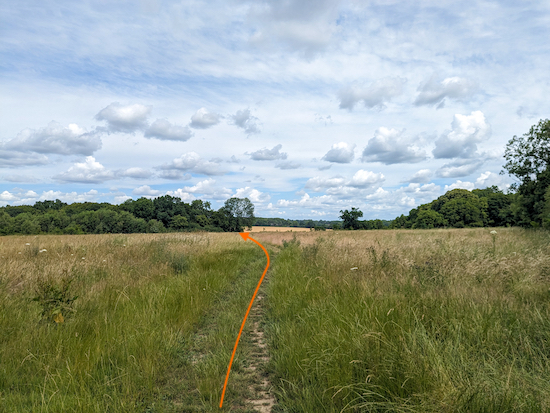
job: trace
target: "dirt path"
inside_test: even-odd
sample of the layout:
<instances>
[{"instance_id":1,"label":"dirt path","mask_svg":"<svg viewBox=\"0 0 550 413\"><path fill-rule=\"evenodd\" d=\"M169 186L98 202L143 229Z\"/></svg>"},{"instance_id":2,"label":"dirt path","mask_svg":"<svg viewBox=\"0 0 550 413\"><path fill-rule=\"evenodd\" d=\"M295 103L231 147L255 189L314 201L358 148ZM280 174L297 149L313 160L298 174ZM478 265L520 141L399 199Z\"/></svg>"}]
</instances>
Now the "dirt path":
<instances>
[{"instance_id":1,"label":"dirt path","mask_svg":"<svg viewBox=\"0 0 550 413\"><path fill-rule=\"evenodd\" d=\"M251 391L254 396L247 402L251 403L256 411L262 413L270 413L276 402L271 392L272 386L267 376L266 367L269 360L269 355L261 322L264 313L263 302L265 295L262 291L260 291L251 310L248 321L252 327L251 336L251 341L254 349L251 355L251 360L248 369L253 376L255 376L254 380L256 384L250 388Z\"/></svg>"}]
</instances>

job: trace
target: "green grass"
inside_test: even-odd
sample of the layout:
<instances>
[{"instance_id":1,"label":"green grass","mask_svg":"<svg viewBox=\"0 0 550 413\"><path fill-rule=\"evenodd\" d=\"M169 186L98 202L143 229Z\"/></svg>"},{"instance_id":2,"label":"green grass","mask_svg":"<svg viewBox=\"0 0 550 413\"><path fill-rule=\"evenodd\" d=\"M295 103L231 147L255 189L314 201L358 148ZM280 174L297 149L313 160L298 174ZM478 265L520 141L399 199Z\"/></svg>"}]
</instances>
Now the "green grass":
<instances>
[{"instance_id":1,"label":"green grass","mask_svg":"<svg viewBox=\"0 0 550 413\"><path fill-rule=\"evenodd\" d=\"M277 392L280 412L542 412L550 409L550 282L548 271L550 251L548 233L533 233L514 229L499 231L494 253L488 230L373 232L334 235L303 247L288 243L275 261L268 292L269 315L268 334L272 351L271 373Z\"/></svg>"},{"instance_id":2,"label":"green grass","mask_svg":"<svg viewBox=\"0 0 550 413\"><path fill-rule=\"evenodd\" d=\"M176 411L177 404L168 401L179 398L198 407L196 411L217 406L233 344L246 307L243 301L251 295L265 261L262 251L234 236L202 235L151 238L136 236L121 240L112 236L90 237L42 237L33 241L48 250L40 254L18 254L18 250L31 250L23 237L10 237L11 243L2 244L2 275L0 283L0 412L113 412ZM41 319L41 304L31 300L40 281L57 285L67 278L71 279L72 293L79 296L74 302L74 314L65 313L65 322L61 324ZM198 349L208 362L193 367L189 361L193 338L212 314L218 314L219 330L210 340L209 347ZM235 376L228 391L228 406L246 390L239 375L242 363L242 351L235 363ZM180 388L168 385L170 380L184 382ZM175 377L174 372L178 367L182 377ZM188 391L175 395L175 390ZM232 292L232 299L223 298Z\"/></svg>"},{"instance_id":3,"label":"green grass","mask_svg":"<svg viewBox=\"0 0 550 413\"><path fill-rule=\"evenodd\" d=\"M273 412L550 412L550 233L515 229L498 229L494 241L487 228L462 230L368 231L297 234L294 242L288 234L253 234L271 251L272 265L265 291L263 323L271 357L267 368L278 403ZM265 265L265 255L253 242L245 242L236 234L115 235L0 237L0 412L217 412L229 359L244 312ZM246 327L235 358L222 411L252 412L249 401L257 385L248 369L255 350ZM38 289L64 304L49 307L44 318L42 301L33 301ZM52 322L53 309L63 312L64 323Z\"/></svg>"}]
</instances>

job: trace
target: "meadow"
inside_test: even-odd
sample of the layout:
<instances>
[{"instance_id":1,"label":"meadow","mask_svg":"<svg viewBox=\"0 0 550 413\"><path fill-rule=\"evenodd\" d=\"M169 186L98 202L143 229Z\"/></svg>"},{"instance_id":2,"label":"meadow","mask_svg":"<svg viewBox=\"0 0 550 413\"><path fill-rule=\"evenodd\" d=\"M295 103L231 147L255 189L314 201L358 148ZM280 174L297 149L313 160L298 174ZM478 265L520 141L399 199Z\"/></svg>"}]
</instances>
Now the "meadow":
<instances>
[{"instance_id":1,"label":"meadow","mask_svg":"<svg viewBox=\"0 0 550 413\"><path fill-rule=\"evenodd\" d=\"M258 381L267 379L276 404L272 412L550 412L550 236L549 232L497 227L495 235L488 228L466 229L299 232L257 232L252 235L270 251L272 263L255 316L265 335L269 359L258 362L256 341L250 338L253 322L247 324L232 369L223 409L218 407L229 358L242 318L265 264L265 256L259 247L234 233L133 234L129 235L13 236L0 238L0 412L165 412L256 411L252 402L259 397Z\"/></svg>"}]
</instances>

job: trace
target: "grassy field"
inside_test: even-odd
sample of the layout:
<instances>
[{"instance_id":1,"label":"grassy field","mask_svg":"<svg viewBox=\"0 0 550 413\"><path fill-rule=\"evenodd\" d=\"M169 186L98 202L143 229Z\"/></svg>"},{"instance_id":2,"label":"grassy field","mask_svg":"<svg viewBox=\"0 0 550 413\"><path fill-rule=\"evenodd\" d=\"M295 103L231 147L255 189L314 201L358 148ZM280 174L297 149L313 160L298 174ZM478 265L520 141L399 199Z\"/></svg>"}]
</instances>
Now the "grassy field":
<instances>
[{"instance_id":1,"label":"grassy field","mask_svg":"<svg viewBox=\"0 0 550 413\"><path fill-rule=\"evenodd\" d=\"M510 228L491 234L489 229L275 233L259 232L252 235L271 251L272 264L263 292L260 324L265 331L270 359L260 372L268 375L277 403L273 412L550 412L550 233ZM235 234L37 236L0 237L0 412L220 412L218 406L229 358L246 307L265 264L265 255L255 244ZM222 411L251 412L257 378L249 370L255 348L247 327L236 355Z\"/></svg>"}]
</instances>

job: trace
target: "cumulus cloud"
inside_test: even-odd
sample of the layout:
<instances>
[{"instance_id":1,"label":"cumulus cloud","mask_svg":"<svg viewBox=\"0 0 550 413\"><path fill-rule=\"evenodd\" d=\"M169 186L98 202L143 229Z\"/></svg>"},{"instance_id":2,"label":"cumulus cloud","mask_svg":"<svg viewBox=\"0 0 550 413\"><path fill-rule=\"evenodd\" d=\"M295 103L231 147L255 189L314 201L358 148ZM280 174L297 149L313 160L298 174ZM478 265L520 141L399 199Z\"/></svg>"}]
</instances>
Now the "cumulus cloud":
<instances>
[{"instance_id":1,"label":"cumulus cloud","mask_svg":"<svg viewBox=\"0 0 550 413\"><path fill-rule=\"evenodd\" d=\"M489 138L491 134L491 129L485 118L484 114L480 111L475 111L468 115L455 114L452 124L452 130L441 135L439 139L435 142L436 146L432 152L435 158L471 158L477 156L477 144Z\"/></svg>"},{"instance_id":2,"label":"cumulus cloud","mask_svg":"<svg viewBox=\"0 0 550 413\"><path fill-rule=\"evenodd\" d=\"M183 126L172 124L166 119L158 119L145 130L144 135L147 138L154 138L162 140L181 141L183 142L188 140L194 135L188 126Z\"/></svg>"},{"instance_id":3,"label":"cumulus cloud","mask_svg":"<svg viewBox=\"0 0 550 413\"><path fill-rule=\"evenodd\" d=\"M306 182L305 187L315 192L327 192L331 194L348 195L358 194L357 190L362 190L372 188L379 185L386 180L382 173L375 173L371 171L358 170L351 179L347 179L341 176L336 176L329 178L315 177L311 178Z\"/></svg>"},{"instance_id":4,"label":"cumulus cloud","mask_svg":"<svg viewBox=\"0 0 550 413\"><path fill-rule=\"evenodd\" d=\"M147 106L140 104L122 105L118 102L113 102L98 113L95 117L96 120L101 121L106 121L110 132L124 132L131 133L145 128L147 123L147 118L152 110L152 106Z\"/></svg>"},{"instance_id":5,"label":"cumulus cloud","mask_svg":"<svg viewBox=\"0 0 550 413\"><path fill-rule=\"evenodd\" d=\"M45 127L37 130L29 129L25 129L18 134L14 139L8 141L2 145L3 149L22 152L33 152L43 154L78 155L91 155L103 145L97 131L88 133L85 129L81 128L76 124L69 124L67 128L56 122L52 121Z\"/></svg>"},{"instance_id":6,"label":"cumulus cloud","mask_svg":"<svg viewBox=\"0 0 550 413\"><path fill-rule=\"evenodd\" d=\"M363 102L366 108L382 107L393 98L402 94L403 86L406 80L398 77L388 77L379 80L367 87L356 84L340 90L338 94L341 109L347 109L351 111L359 102Z\"/></svg>"},{"instance_id":7,"label":"cumulus cloud","mask_svg":"<svg viewBox=\"0 0 550 413\"><path fill-rule=\"evenodd\" d=\"M417 89L419 93L414 102L415 106L426 105L435 105L439 104L438 108L443 107L445 98L457 100L462 100L472 96L478 89L476 82L465 78L455 77L450 77L440 81L438 80L436 75L432 75L429 79L420 85Z\"/></svg>"},{"instance_id":8,"label":"cumulus cloud","mask_svg":"<svg viewBox=\"0 0 550 413\"><path fill-rule=\"evenodd\" d=\"M480 174L475 183L475 187L481 189L493 186L497 186L502 190L508 187L504 182L504 180L502 176L489 171Z\"/></svg>"},{"instance_id":9,"label":"cumulus cloud","mask_svg":"<svg viewBox=\"0 0 550 413\"><path fill-rule=\"evenodd\" d=\"M362 154L362 162L380 162L386 165L400 163L415 163L420 162L426 159L426 153L405 140L403 136L403 132L392 128L379 127L375 132L374 137L370 139Z\"/></svg>"},{"instance_id":10,"label":"cumulus cloud","mask_svg":"<svg viewBox=\"0 0 550 413\"><path fill-rule=\"evenodd\" d=\"M208 112L206 108L202 107L191 117L191 123L188 125L192 128L199 129L206 129L211 127L219 123L221 117L219 114Z\"/></svg>"},{"instance_id":11,"label":"cumulus cloud","mask_svg":"<svg viewBox=\"0 0 550 413\"><path fill-rule=\"evenodd\" d=\"M6 191L0 193L0 205L5 205L9 204L14 205L32 205L37 201L52 200L59 199L64 202L68 203L97 201L99 194L97 190L92 190L82 193L72 192L64 193L60 191L55 191L51 190L45 191L40 195L33 191L26 191L16 188L12 192Z\"/></svg>"},{"instance_id":12,"label":"cumulus cloud","mask_svg":"<svg viewBox=\"0 0 550 413\"><path fill-rule=\"evenodd\" d=\"M183 189L178 189L174 191L167 191L166 194L175 197L179 198L184 202L190 203L191 202L197 198L194 195L184 191Z\"/></svg>"},{"instance_id":13,"label":"cumulus cloud","mask_svg":"<svg viewBox=\"0 0 550 413\"><path fill-rule=\"evenodd\" d=\"M457 160L457 161L448 163L444 165L436 171L436 176L444 178L453 178L467 176L473 173L477 170L483 165L484 161L482 160L473 161L469 160Z\"/></svg>"},{"instance_id":14,"label":"cumulus cloud","mask_svg":"<svg viewBox=\"0 0 550 413\"><path fill-rule=\"evenodd\" d=\"M54 176L53 179L64 182L83 183L101 183L116 178L115 173L105 168L105 167L95 160L94 156L88 156L83 163L76 163L65 172Z\"/></svg>"},{"instance_id":15,"label":"cumulus cloud","mask_svg":"<svg viewBox=\"0 0 550 413\"><path fill-rule=\"evenodd\" d=\"M179 158L176 158L171 162L157 168L164 171L171 171L188 172L206 175L222 175L226 172L221 170L219 162L206 161L200 157L196 152L190 152L181 155ZM162 176L169 179L179 179L180 174L173 174L174 178L171 178L169 173Z\"/></svg>"},{"instance_id":16,"label":"cumulus cloud","mask_svg":"<svg viewBox=\"0 0 550 413\"><path fill-rule=\"evenodd\" d=\"M248 198L251 202L255 203L259 203L266 202L270 200L270 195L266 193L261 192L253 188L249 187L243 187L245 188L240 188L235 191L234 197L241 198Z\"/></svg>"},{"instance_id":17,"label":"cumulus cloud","mask_svg":"<svg viewBox=\"0 0 550 413\"><path fill-rule=\"evenodd\" d=\"M158 176L163 179L176 180L180 181L184 180L188 180L192 178L192 175L178 170L162 170L159 174Z\"/></svg>"},{"instance_id":18,"label":"cumulus cloud","mask_svg":"<svg viewBox=\"0 0 550 413\"><path fill-rule=\"evenodd\" d=\"M38 165L44 165L49 162L48 158L44 155L23 153L23 152L12 151L8 151L0 149L0 167L6 168L11 167L15 168L18 167Z\"/></svg>"},{"instance_id":19,"label":"cumulus cloud","mask_svg":"<svg viewBox=\"0 0 550 413\"><path fill-rule=\"evenodd\" d=\"M285 162L282 162L276 165L275 167L280 169L285 170L297 169L301 167L301 164L295 162L289 161Z\"/></svg>"},{"instance_id":20,"label":"cumulus cloud","mask_svg":"<svg viewBox=\"0 0 550 413\"><path fill-rule=\"evenodd\" d=\"M251 159L259 161L268 160L279 160L277 159L285 160L287 157L287 153L280 152L283 145L279 144L271 149L264 148L256 151L250 154Z\"/></svg>"},{"instance_id":21,"label":"cumulus cloud","mask_svg":"<svg viewBox=\"0 0 550 413\"><path fill-rule=\"evenodd\" d=\"M341 187L346 185L347 181L344 177L340 176L333 176L335 177L327 178L315 177L311 178L306 182L305 187L311 189L315 192L320 192L325 190L328 188L336 188Z\"/></svg>"},{"instance_id":22,"label":"cumulus cloud","mask_svg":"<svg viewBox=\"0 0 550 413\"><path fill-rule=\"evenodd\" d=\"M350 145L344 142L333 144L331 149L324 155L322 159L329 162L340 163L350 163L354 158L354 150L356 145Z\"/></svg>"},{"instance_id":23,"label":"cumulus cloud","mask_svg":"<svg viewBox=\"0 0 550 413\"><path fill-rule=\"evenodd\" d=\"M154 190L147 185L143 185L133 190L132 193L134 195L149 197L155 197L159 196L163 193L162 192L158 190Z\"/></svg>"},{"instance_id":24,"label":"cumulus cloud","mask_svg":"<svg viewBox=\"0 0 550 413\"><path fill-rule=\"evenodd\" d=\"M381 173L375 173L370 171L360 170L354 174L349 184L350 186L363 188L366 187L370 187L374 185L379 184L385 181L385 176Z\"/></svg>"},{"instance_id":25,"label":"cumulus cloud","mask_svg":"<svg viewBox=\"0 0 550 413\"><path fill-rule=\"evenodd\" d=\"M427 169L422 169L418 171L411 177L401 182L420 183L424 183L429 182L433 174L432 174L431 170Z\"/></svg>"},{"instance_id":26,"label":"cumulus cloud","mask_svg":"<svg viewBox=\"0 0 550 413\"><path fill-rule=\"evenodd\" d=\"M238 110L235 115L232 115L231 118L232 122L237 126L241 128L248 134L256 134L261 132L257 123L258 122L258 118L251 115L250 109L246 108L248 109Z\"/></svg>"},{"instance_id":27,"label":"cumulus cloud","mask_svg":"<svg viewBox=\"0 0 550 413\"><path fill-rule=\"evenodd\" d=\"M445 193L451 190L456 189L462 189L471 190L475 189L475 187L474 183L468 182L463 182L459 180L456 181L456 182L450 185L445 185L444 190Z\"/></svg>"},{"instance_id":28,"label":"cumulus cloud","mask_svg":"<svg viewBox=\"0 0 550 413\"><path fill-rule=\"evenodd\" d=\"M128 169L117 172L117 176L123 177L127 177L136 179L140 179L149 178L153 175L152 172L146 169L138 167L131 167L133 168L128 168Z\"/></svg>"}]
</instances>

